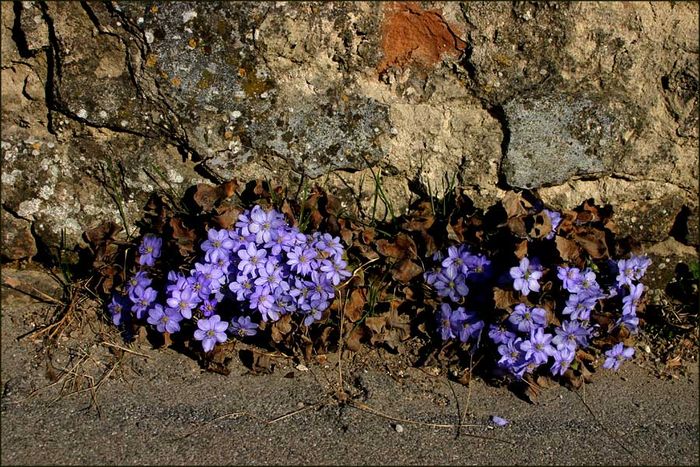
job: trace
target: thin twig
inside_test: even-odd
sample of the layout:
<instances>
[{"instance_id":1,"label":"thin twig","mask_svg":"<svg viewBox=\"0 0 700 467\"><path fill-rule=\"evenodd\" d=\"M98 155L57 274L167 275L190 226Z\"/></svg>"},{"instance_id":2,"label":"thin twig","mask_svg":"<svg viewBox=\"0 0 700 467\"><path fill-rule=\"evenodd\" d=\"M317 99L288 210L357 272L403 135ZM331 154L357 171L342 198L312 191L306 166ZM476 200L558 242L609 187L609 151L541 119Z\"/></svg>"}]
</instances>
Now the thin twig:
<instances>
[{"instance_id":1,"label":"thin twig","mask_svg":"<svg viewBox=\"0 0 700 467\"><path fill-rule=\"evenodd\" d=\"M440 424L423 422L391 416L383 413L361 402L350 400L348 405L362 411L364 411L386 419L398 422L434 428L448 428L452 429L458 427L484 427L484 425L479 425L475 424L471 425L458 424ZM472 434L466 434L466 436L510 444L516 444L510 441L502 439Z\"/></svg>"},{"instance_id":2,"label":"thin twig","mask_svg":"<svg viewBox=\"0 0 700 467\"><path fill-rule=\"evenodd\" d=\"M447 382L450 389L455 399L458 419L457 430L456 428L455 439L459 437L460 432L460 428L462 424L462 413L460 407L459 399L457 395L451 380L447 377Z\"/></svg>"},{"instance_id":3,"label":"thin twig","mask_svg":"<svg viewBox=\"0 0 700 467\"><path fill-rule=\"evenodd\" d=\"M339 328L338 356L338 369L339 383L338 381L339 389L339 397L345 400L346 396L344 389L342 370L342 360L343 334L343 330L344 314L349 292L347 290L345 294L345 298L341 306L341 312Z\"/></svg>"},{"instance_id":4,"label":"thin twig","mask_svg":"<svg viewBox=\"0 0 700 467\"><path fill-rule=\"evenodd\" d=\"M463 413L461 419L464 419L466 416L470 405L472 389L473 366L473 356L470 351L470 357L469 378L467 399ZM457 436L459 436L459 430L458 428Z\"/></svg>"},{"instance_id":5,"label":"thin twig","mask_svg":"<svg viewBox=\"0 0 700 467\"><path fill-rule=\"evenodd\" d=\"M587 410L591 415L596 423L604 430L606 434L614 440L628 455L636 461L637 460L635 456L619 439L615 434L610 432L598 419L595 414L590 407L577 391L574 392Z\"/></svg>"},{"instance_id":6,"label":"thin twig","mask_svg":"<svg viewBox=\"0 0 700 467\"><path fill-rule=\"evenodd\" d=\"M180 437L176 438L176 440L181 440L188 437L197 432L203 429L209 425L216 422L224 419L233 417L237 418L241 416L247 415L256 418L258 418L248 412L235 412L231 413L225 414L214 419L195 429Z\"/></svg>"},{"instance_id":7,"label":"thin twig","mask_svg":"<svg viewBox=\"0 0 700 467\"><path fill-rule=\"evenodd\" d=\"M147 358L147 359L151 357L148 355L134 351L122 346L104 341L100 344L107 346L119 349L126 352L143 357Z\"/></svg>"},{"instance_id":8,"label":"thin twig","mask_svg":"<svg viewBox=\"0 0 700 467\"><path fill-rule=\"evenodd\" d=\"M59 305L63 305L63 302L47 294L28 284L24 283L10 284L6 278L1 285L3 285L18 292L22 293L38 301L56 304ZM20 284L25 286L31 289L35 293L39 295L37 296L27 291L22 290L19 286Z\"/></svg>"},{"instance_id":9,"label":"thin twig","mask_svg":"<svg viewBox=\"0 0 700 467\"><path fill-rule=\"evenodd\" d=\"M340 285L336 288L341 289L347 286L352 280L354 278L358 276L359 272L363 271L367 267L371 264L379 260L381 258L379 257L369 260L356 268L353 272L350 278L349 278L340 284Z\"/></svg>"},{"instance_id":10,"label":"thin twig","mask_svg":"<svg viewBox=\"0 0 700 467\"><path fill-rule=\"evenodd\" d=\"M269 425L288 418L305 411L311 408L319 407L324 401L322 401L315 404L305 406L301 408L288 413L277 417L267 421L265 423Z\"/></svg>"}]
</instances>

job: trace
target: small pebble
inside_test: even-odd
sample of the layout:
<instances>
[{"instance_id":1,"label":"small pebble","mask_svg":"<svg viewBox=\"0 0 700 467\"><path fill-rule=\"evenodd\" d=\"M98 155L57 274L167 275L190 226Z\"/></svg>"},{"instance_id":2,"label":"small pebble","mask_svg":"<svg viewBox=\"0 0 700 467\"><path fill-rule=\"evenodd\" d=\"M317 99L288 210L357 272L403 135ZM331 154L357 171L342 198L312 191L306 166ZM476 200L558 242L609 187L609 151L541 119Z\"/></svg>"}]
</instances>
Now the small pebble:
<instances>
[{"instance_id":1,"label":"small pebble","mask_svg":"<svg viewBox=\"0 0 700 467\"><path fill-rule=\"evenodd\" d=\"M394 427L396 432L399 433L403 433L404 431L404 427L400 424L396 424Z\"/></svg>"}]
</instances>

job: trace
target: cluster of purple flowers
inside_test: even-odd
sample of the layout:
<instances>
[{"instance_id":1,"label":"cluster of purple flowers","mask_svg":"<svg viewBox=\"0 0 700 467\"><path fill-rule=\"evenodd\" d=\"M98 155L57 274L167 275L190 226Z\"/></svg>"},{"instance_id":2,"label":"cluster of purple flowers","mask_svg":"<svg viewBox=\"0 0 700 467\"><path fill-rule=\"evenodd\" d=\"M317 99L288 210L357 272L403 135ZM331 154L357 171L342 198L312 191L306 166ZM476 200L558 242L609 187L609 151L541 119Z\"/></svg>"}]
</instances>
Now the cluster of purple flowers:
<instances>
[{"instance_id":1,"label":"cluster of purple flowers","mask_svg":"<svg viewBox=\"0 0 700 467\"><path fill-rule=\"evenodd\" d=\"M265 211L258 205L240 215L234 229L209 229L207 240L202 243L203 260L194 264L188 275L177 271L168 272L166 289L165 306L156 303L157 294L146 271L141 270L131 279L127 287L127 298L115 294L109 308L115 324L120 325L124 311L131 311L138 320L144 318L160 332L179 332L181 320L196 320L197 327L193 337L201 342L205 351L211 351L216 344L227 341L227 331L239 337L253 336L258 328L257 320L275 322L283 315L294 313L303 316L304 325L309 325L320 319L335 297L335 288L350 275L339 238L317 232L307 236L286 223L282 214L274 210ZM141 256L139 262L142 266L153 266L160 255L161 240L147 234L139 250ZM231 315L231 320L223 320L219 313Z\"/></svg>"},{"instance_id":2,"label":"cluster of purple flowers","mask_svg":"<svg viewBox=\"0 0 700 467\"><path fill-rule=\"evenodd\" d=\"M560 311L561 324L554 327L549 319L547 310L539 306L520 303L516 305L506 320L501 323L486 325L477 311L468 311L467 300L471 286L491 269L491 262L482 255L472 255L464 245L449 248L446 257L438 253L434 258L440 266L425 274L426 282L431 285L442 302L437 312L437 330L443 340L458 339L463 343L473 339L478 343L483 329L488 328L488 337L497 347L499 356L498 365L519 379L545 364L553 375L563 375L573 362L578 349L587 347L594 331L590 324L590 315L600 301L624 293L622 311L618 324L636 332L638 321L635 311L644 289L638 282L651 262L646 258L635 257L617 262L618 273L617 284L606 293L598 282L596 272L589 268L582 269L562 265L556 269L563 291L569 294ZM540 290L544 269L535 258L525 257L508 271L514 289L524 297ZM634 350L620 345L607 352L604 367L617 369L621 361L631 357ZM561 218L548 213L556 224Z\"/></svg>"},{"instance_id":3,"label":"cluster of purple flowers","mask_svg":"<svg viewBox=\"0 0 700 467\"><path fill-rule=\"evenodd\" d=\"M466 342L472 338L479 341L484 324L475 311L470 311L459 305L465 304L470 285L481 284L491 273L491 261L482 254L472 254L465 245L449 247L445 257L438 251L433 258L440 266L434 270L425 273L426 282L434 288L438 296L445 301L441 306L438 321L439 332L444 340L458 338L462 342Z\"/></svg>"},{"instance_id":4,"label":"cluster of purple flowers","mask_svg":"<svg viewBox=\"0 0 700 467\"><path fill-rule=\"evenodd\" d=\"M639 319L637 316L637 307L644 291L644 286L639 282L643 277L652 260L645 256L633 256L626 260L624 259L617 261L617 268L618 274L616 278L617 288L622 297L622 313L615 325L625 328L631 333L636 333L638 330Z\"/></svg>"}]
</instances>

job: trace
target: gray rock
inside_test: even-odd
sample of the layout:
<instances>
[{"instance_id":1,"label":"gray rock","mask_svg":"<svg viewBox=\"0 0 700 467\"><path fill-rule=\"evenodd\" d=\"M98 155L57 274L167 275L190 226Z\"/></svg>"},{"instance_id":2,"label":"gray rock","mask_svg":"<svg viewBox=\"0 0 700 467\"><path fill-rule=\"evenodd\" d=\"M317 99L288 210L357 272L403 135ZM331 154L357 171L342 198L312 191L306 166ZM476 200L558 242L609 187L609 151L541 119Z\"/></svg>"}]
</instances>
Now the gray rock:
<instances>
[{"instance_id":1,"label":"gray rock","mask_svg":"<svg viewBox=\"0 0 700 467\"><path fill-rule=\"evenodd\" d=\"M629 107L623 112L612 110L622 106L603 95L584 93L571 94L554 93L550 94L526 95L510 100L504 107L505 116L510 136L501 169L509 186L521 188L533 188L560 184L575 176L591 177L611 174L615 160L621 158L624 151L624 134L638 123Z\"/></svg>"},{"instance_id":2,"label":"gray rock","mask_svg":"<svg viewBox=\"0 0 700 467\"><path fill-rule=\"evenodd\" d=\"M2 249L0 255L3 260L17 260L26 258L30 258L37 254L37 249L35 240L32 234L30 224L27 220L21 219L11 214L2 208L0 220L2 224L1 228L2 236Z\"/></svg>"}]
</instances>

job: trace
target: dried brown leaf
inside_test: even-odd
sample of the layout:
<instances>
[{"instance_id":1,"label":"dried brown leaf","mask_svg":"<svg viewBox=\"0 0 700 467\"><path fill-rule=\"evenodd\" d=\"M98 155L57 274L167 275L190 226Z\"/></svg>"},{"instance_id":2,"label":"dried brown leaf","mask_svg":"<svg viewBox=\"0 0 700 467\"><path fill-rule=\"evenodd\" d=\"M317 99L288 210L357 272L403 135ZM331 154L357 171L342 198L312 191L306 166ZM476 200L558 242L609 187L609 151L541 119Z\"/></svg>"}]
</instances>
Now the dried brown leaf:
<instances>
[{"instance_id":1,"label":"dried brown leaf","mask_svg":"<svg viewBox=\"0 0 700 467\"><path fill-rule=\"evenodd\" d=\"M170 226L173 230L173 237L177 242L180 253L184 256L186 256L194 252L195 246L196 233L193 229L187 228L180 218L172 217L169 222Z\"/></svg>"},{"instance_id":2,"label":"dried brown leaf","mask_svg":"<svg viewBox=\"0 0 700 467\"><path fill-rule=\"evenodd\" d=\"M392 269L392 278L397 281L403 284L407 284L408 283L423 272L422 268L417 264L415 262L408 259L404 259L395 265Z\"/></svg>"},{"instance_id":3,"label":"dried brown leaf","mask_svg":"<svg viewBox=\"0 0 700 467\"><path fill-rule=\"evenodd\" d=\"M533 216L533 225L528 233L528 237L535 239L540 239L545 237L551 232L552 228L551 219L545 212L541 212Z\"/></svg>"},{"instance_id":4,"label":"dried brown leaf","mask_svg":"<svg viewBox=\"0 0 700 467\"><path fill-rule=\"evenodd\" d=\"M416 258L417 254L417 249L415 243L407 234L399 233L392 241L381 239L376 241L377 251L383 256L395 259Z\"/></svg>"},{"instance_id":5,"label":"dried brown leaf","mask_svg":"<svg viewBox=\"0 0 700 467\"><path fill-rule=\"evenodd\" d=\"M354 326L345 339L345 347L349 350L355 352L359 351L362 347L361 341L367 338L368 331L366 327L362 326Z\"/></svg>"},{"instance_id":6,"label":"dried brown leaf","mask_svg":"<svg viewBox=\"0 0 700 467\"><path fill-rule=\"evenodd\" d=\"M372 243L375 239L376 233L375 229L371 228L366 228L361 231L360 237L363 243L368 245Z\"/></svg>"},{"instance_id":7,"label":"dried brown leaf","mask_svg":"<svg viewBox=\"0 0 700 467\"><path fill-rule=\"evenodd\" d=\"M555 243L558 251L562 259L567 262L577 265L581 265L582 260L580 254L581 250L577 243L561 236L557 235L555 238Z\"/></svg>"},{"instance_id":8,"label":"dried brown leaf","mask_svg":"<svg viewBox=\"0 0 700 467\"><path fill-rule=\"evenodd\" d=\"M362 317L364 308L366 301L366 290L363 288L359 288L352 291L348 300L345 306L344 315L350 322L358 322Z\"/></svg>"},{"instance_id":9,"label":"dried brown leaf","mask_svg":"<svg viewBox=\"0 0 700 467\"><path fill-rule=\"evenodd\" d=\"M435 221L435 217L431 215L429 216L423 216L411 217L401 225L403 229L410 232L415 231L426 231L430 229L433 225Z\"/></svg>"},{"instance_id":10,"label":"dried brown leaf","mask_svg":"<svg viewBox=\"0 0 700 467\"><path fill-rule=\"evenodd\" d=\"M215 224L221 229L232 229L242 211L240 208L233 206L227 206L225 207L220 207L216 209L219 214L212 219Z\"/></svg>"},{"instance_id":11,"label":"dried brown leaf","mask_svg":"<svg viewBox=\"0 0 700 467\"><path fill-rule=\"evenodd\" d=\"M523 198L521 194L513 191L508 191L501 202L509 218L526 215L532 206L528 201Z\"/></svg>"},{"instance_id":12,"label":"dried brown leaf","mask_svg":"<svg viewBox=\"0 0 700 467\"><path fill-rule=\"evenodd\" d=\"M205 354L203 363L205 368L210 371L225 375L229 375L231 371L230 367L229 367L234 357L234 350L236 345L236 341L230 341L223 344L216 345L214 349L209 354Z\"/></svg>"},{"instance_id":13,"label":"dried brown leaf","mask_svg":"<svg viewBox=\"0 0 700 467\"><path fill-rule=\"evenodd\" d=\"M521 217L512 217L507 220L507 225L509 229L513 235L519 238L527 238L527 232L524 219Z\"/></svg>"},{"instance_id":14,"label":"dried brown leaf","mask_svg":"<svg viewBox=\"0 0 700 467\"><path fill-rule=\"evenodd\" d=\"M514 252L517 258L520 260L526 256L527 256L528 252L528 240L524 240L515 245L515 250Z\"/></svg>"},{"instance_id":15,"label":"dried brown leaf","mask_svg":"<svg viewBox=\"0 0 700 467\"><path fill-rule=\"evenodd\" d=\"M385 316L377 316L373 317L368 317L365 321L365 325L374 335L381 334L384 330L386 324L386 320Z\"/></svg>"},{"instance_id":16,"label":"dried brown leaf","mask_svg":"<svg viewBox=\"0 0 700 467\"><path fill-rule=\"evenodd\" d=\"M292 330L292 316L289 314L285 315L276 322L271 326L271 338L275 343L279 343L283 341L286 337Z\"/></svg>"},{"instance_id":17,"label":"dried brown leaf","mask_svg":"<svg viewBox=\"0 0 700 467\"><path fill-rule=\"evenodd\" d=\"M505 310L510 308L515 304L519 303L519 298L514 291L497 288L494 288L494 295L493 295L496 308Z\"/></svg>"},{"instance_id":18,"label":"dried brown leaf","mask_svg":"<svg viewBox=\"0 0 700 467\"><path fill-rule=\"evenodd\" d=\"M204 183L196 184L196 190L194 193L193 198L195 202L203 211L207 212L213 209L220 197L220 191L217 187Z\"/></svg>"},{"instance_id":19,"label":"dried brown leaf","mask_svg":"<svg viewBox=\"0 0 700 467\"><path fill-rule=\"evenodd\" d=\"M589 254L594 259L600 259L607 258L609 254L604 231L593 228L579 228L577 233L574 235L573 240Z\"/></svg>"}]
</instances>

